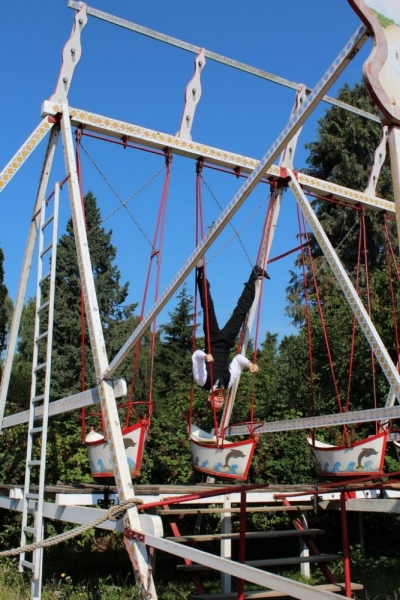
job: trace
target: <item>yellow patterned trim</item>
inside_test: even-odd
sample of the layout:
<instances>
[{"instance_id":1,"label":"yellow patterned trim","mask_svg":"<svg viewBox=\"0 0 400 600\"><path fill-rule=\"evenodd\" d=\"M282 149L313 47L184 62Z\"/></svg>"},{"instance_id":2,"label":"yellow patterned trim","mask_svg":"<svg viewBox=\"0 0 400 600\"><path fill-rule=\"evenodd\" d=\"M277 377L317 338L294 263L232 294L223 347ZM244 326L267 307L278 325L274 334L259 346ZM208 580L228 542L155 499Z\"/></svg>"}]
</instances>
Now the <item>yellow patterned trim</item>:
<instances>
[{"instance_id":1,"label":"yellow patterned trim","mask_svg":"<svg viewBox=\"0 0 400 600\"><path fill-rule=\"evenodd\" d=\"M181 138L128 123L75 108L69 107L70 116L73 126L84 125L87 130L118 138L128 136L130 141L162 150L166 147L171 148L172 152L196 159L203 156L210 163L230 169L240 167L243 171L248 173L254 170L259 164L258 160ZM360 191L355 190L299 173L298 181L306 191L324 195L332 195L335 199L352 203L362 203L374 210L384 210L391 214L395 215L395 206L393 202L380 198L369 196ZM62 110L59 105L45 102L44 108L47 114L56 114ZM266 172L266 176L280 177L280 168L273 164Z\"/></svg>"},{"instance_id":2,"label":"yellow patterned trim","mask_svg":"<svg viewBox=\"0 0 400 600\"><path fill-rule=\"evenodd\" d=\"M0 193L4 189L9 182L25 161L42 140L48 132L53 126L55 122L50 122L46 116L25 143L18 151L0 174Z\"/></svg>"}]
</instances>

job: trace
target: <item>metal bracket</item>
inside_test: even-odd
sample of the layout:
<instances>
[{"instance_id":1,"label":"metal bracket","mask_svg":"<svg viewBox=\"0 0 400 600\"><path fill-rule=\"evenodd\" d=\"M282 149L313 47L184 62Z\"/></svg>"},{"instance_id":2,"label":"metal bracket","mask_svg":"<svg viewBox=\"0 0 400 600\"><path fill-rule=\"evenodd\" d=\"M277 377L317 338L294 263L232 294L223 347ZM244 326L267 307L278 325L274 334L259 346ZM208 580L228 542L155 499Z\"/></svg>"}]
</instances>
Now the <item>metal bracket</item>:
<instances>
[{"instance_id":1,"label":"metal bracket","mask_svg":"<svg viewBox=\"0 0 400 600\"><path fill-rule=\"evenodd\" d=\"M282 153L279 165L281 169L293 169L293 161L298 139L302 128L300 128L291 139L285 148ZM298 113L304 104L307 98L307 90L306 85L302 84L298 92L297 91L295 102L292 110L291 117L297 113ZM286 173L284 177L287 177Z\"/></svg>"},{"instance_id":2,"label":"metal bracket","mask_svg":"<svg viewBox=\"0 0 400 600\"><path fill-rule=\"evenodd\" d=\"M176 135L181 138L191 140L191 132L196 106L200 99L202 90L200 78L201 72L205 64L205 51L202 47L195 60L195 72L188 84L185 91L185 103L180 128Z\"/></svg>"},{"instance_id":3,"label":"metal bracket","mask_svg":"<svg viewBox=\"0 0 400 600\"><path fill-rule=\"evenodd\" d=\"M108 487L104 488L104 493L103 498L101 498L97 500L97 505L103 509L107 509L115 505L115 500L110 498L110 491Z\"/></svg>"},{"instance_id":4,"label":"metal bracket","mask_svg":"<svg viewBox=\"0 0 400 600\"><path fill-rule=\"evenodd\" d=\"M382 128L382 136L381 141L375 151L374 156L374 162L370 174L369 181L364 193L375 198L376 194L376 187L382 167L384 163L386 156L386 149L388 140L389 130L387 125Z\"/></svg>"},{"instance_id":5,"label":"metal bracket","mask_svg":"<svg viewBox=\"0 0 400 600\"><path fill-rule=\"evenodd\" d=\"M144 543L145 543L145 536L142 532L138 532L128 528L124 528L124 536L128 539L138 541Z\"/></svg>"},{"instance_id":6,"label":"metal bracket","mask_svg":"<svg viewBox=\"0 0 400 600\"><path fill-rule=\"evenodd\" d=\"M74 25L71 36L65 45L63 51L63 60L57 84L54 92L48 100L56 102L68 102L67 97L75 67L80 59L82 50L81 47L80 37L81 31L88 21L86 4L82 3L81 7L75 16Z\"/></svg>"}]
</instances>

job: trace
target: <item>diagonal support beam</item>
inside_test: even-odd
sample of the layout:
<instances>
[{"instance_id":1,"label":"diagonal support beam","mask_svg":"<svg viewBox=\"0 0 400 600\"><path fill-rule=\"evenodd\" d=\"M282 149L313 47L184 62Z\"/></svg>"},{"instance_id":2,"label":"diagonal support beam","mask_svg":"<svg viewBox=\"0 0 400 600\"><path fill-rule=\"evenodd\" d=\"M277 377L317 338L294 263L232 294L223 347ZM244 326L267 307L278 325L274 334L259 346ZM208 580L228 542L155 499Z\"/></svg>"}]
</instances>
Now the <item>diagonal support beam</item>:
<instances>
[{"instance_id":1,"label":"diagonal support beam","mask_svg":"<svg viewBox=\"0 0 400 600\"><path fill-rule=\"evenodd\" d=\"M394 393L399 397L400 391L400 376L384 345L382 340L353 285L320 223L315 213L310 205L292 171L288 170L291 180L289 186L304 214L320 247L324 254L362 330Z\"/></svg>"},{"instance_id":2,"label":"diagonal support beam","mask_svg":"<svg viewBox=\"0 0 400 600\"><path fill-rule=\"evenodd\" d=\"M2 192L13 177L31 154L36 148L49 131L55 125L55 120L46 116L42 120L26 141L0 173L0 192Z\"/></svg>"},{"instance_id":3,"label":"diagonal support beam","mask_svg":"<svg viewBox=\"0 0 400 600\"><path fill-rule=\"evenodd\" d=\"M40 208L42 200L45 197L60 131L58 123L51 131L43 164L41 176L28 235L18 289L11 322L6 354L4 361L0 389L0 429L1 431L3 417L5 408L15 351L17 343L20 324L33 257L37 235L40 223Z\"/></svg>"}]
</instances>

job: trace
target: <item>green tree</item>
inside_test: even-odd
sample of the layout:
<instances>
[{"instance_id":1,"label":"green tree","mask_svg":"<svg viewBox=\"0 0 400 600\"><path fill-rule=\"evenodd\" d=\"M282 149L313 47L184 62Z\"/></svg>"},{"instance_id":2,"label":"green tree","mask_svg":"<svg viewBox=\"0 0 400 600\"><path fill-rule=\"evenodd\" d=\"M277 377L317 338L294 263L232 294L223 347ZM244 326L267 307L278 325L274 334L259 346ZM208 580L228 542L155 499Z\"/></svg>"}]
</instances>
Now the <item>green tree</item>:
<instances>
[{"instance_id":1,"label":"green tree","mask_svg":"<svg viewBox=\"0 0 400 600\"><path fill-rule=\"evenodd\" d=\"M3 265L4 261L4 254L2 249L0 247L0 358L5 348L8 329L8 324L10 316L11 302L8 296L8 291L6 286L4 283L4 269Z\"/></svg>"},{"instance_id":2,"label":"green tree","mask_svg":"<svg viewBox=\"0 0 400 600\"><path fill-rule=\"evenodd\" d=\"M80 391L81 372L83 360L81 339L82 321L85 317L81 313L81 289L72 219L67 224L66 232L59 240L57 254L55 311L53 339L53 375L52 398L56 399ZM126 333L126 326L132 315L135 305L123 306L128 294L129 283L120 284L120 272L114 263L116 256L116 249L111 242L112 230L107 232L101 225L101 217L96 198L89 191L84 198L85 216L92 267L100 315L108 352L112 353L117 351L121 344L120 333ZM95 380L87 330L85 334L86 387L94 387Z\"/></svg>"},{"instance_id":3,"label":"green tree","mask_svg":"<svg viewBox=\"0 0 400 600\"><path fill-rule=\"evenodd\" d=\"M188 294L186 286L183 286L177 297L178 302L174 310L169 313L169 321L160 327L160 336L157 342L155 357L155 384L154 395L156 400L155 413L152 420L151 437L146 449L142 480L160 483L176 484L188 483L193 480L194 475L191 462L191 456L188 438L188 417L191 398L191 358L193 339L193 299ZM195 410L204 404L204 392L193 389Z\"/></svg>"}]
</instances>

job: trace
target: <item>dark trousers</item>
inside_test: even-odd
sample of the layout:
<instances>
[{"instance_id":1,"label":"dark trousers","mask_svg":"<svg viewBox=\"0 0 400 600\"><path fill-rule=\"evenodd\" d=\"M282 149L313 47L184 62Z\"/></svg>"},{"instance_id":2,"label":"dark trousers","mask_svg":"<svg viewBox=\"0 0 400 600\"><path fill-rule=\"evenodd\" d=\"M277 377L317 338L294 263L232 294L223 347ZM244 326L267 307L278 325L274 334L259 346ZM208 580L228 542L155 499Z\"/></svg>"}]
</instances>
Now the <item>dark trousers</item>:
<instances>
[{"instance_id":1,"label":"dark trousers","mask_svg":"<svg viewBox=\"0 0 400 600\"><path fill-rule=\"evenodd\" d=\"M213 378L213 384L219 380L218 384L226 388L228 387L230 377L229 366L229 355L232 348L234 347L237 337L255 298L255 279L252 275L245 284L243 291L231 316L221 330L216 317L213 300L210 291L210 285L208 281L204 280L202 271L198 271L197 276L197 284L199 292L201 305L204 314L203 321L203 326L205 338L205 352L213 354L214 360L211 367ZM206 364L208 375L206 384L202 387L209 389L212 387L209 364Z\"/></svg>"}]
</instances>

